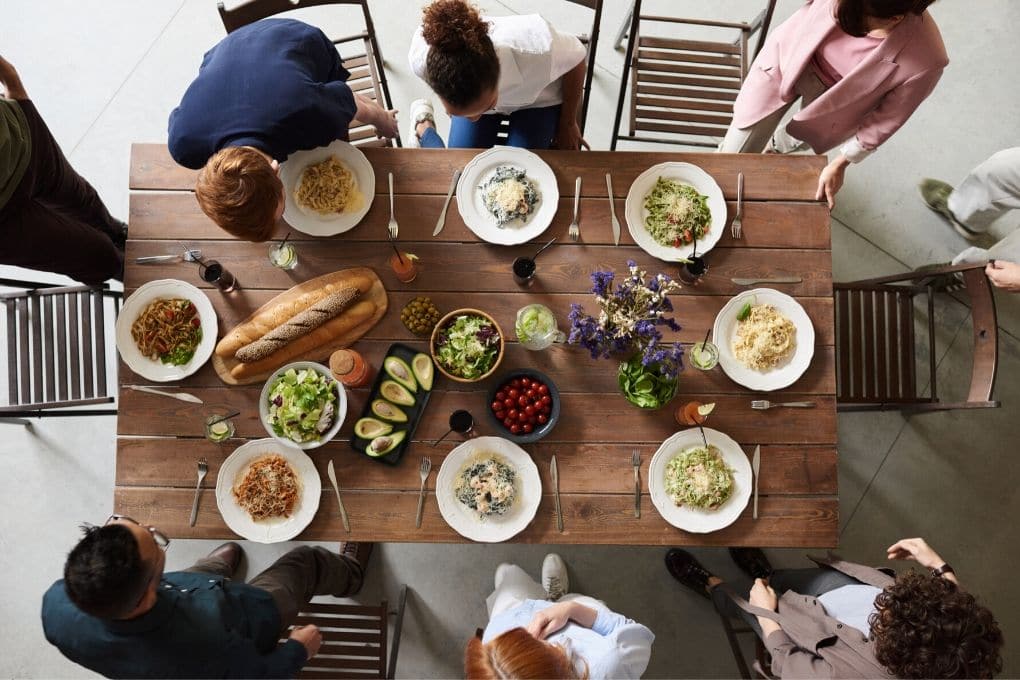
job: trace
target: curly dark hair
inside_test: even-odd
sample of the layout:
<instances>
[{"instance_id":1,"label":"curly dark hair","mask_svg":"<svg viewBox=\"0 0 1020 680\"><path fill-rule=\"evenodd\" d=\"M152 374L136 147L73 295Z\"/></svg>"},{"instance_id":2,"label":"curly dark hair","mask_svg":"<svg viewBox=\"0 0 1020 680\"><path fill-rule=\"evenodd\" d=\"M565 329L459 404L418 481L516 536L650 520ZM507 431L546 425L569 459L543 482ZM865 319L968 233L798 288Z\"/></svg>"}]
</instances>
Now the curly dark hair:
<instances>
[{"instance_id":1,"label":"curly dark hair","mask_svg":"<svg viewBox=\"0 0 1020 680\"><path fill-rule=\"evenodd\" d=\"M112 524L104 526L82 526L84 537L69 553L64 570L64 586L69 599L81 610L96 617L110 619L123 617L136 607L142 597L149 582L148 570L140 555L138 543L131 530L122 525Z\"/></svg>"},{"instance_id":2,"label":"curly dark hair","mask_svg":"<svg viewBox=\"0 0 1020 680\"><path fill-rule=\"evenodd\" d=\"M494 45L488 34L489 26L482 18L477 9L462 0L436 0L425 8L422 23L423 37L430 47L426 62L425 77L430 87L445 101L454 106L464 107L475 103L484 92L495 87L498 83L500 68Z\"/></svg>"},{"instance_id":3,"label":"curly dark hair","mask_svg":"<svg viewBox=\"0 0 1020 680\"><path fill-rule=\"evenodd\" d=\"M867 24L868 17L887 19L900 15L911 13L921 15L936 0L839 0L836 11L837 21L844 32L852 36L862 37L868 33Z\"/></svg>"},{"instance_id":4,"label":"curly dark hair","mask_svg":"<svg viewBox=\"0 0 1020 680\"><path fill-rule=\"evenodd\" d=\"M884 590L875 600L876 612L868 619L875 642L876 659L897 678L991 678L1002 669L1000 650L1003 644L1003 636L990 610L977 602L975 598L947 579L913 571L899 574L895 583Z\"/></svg>"}]
</instances>

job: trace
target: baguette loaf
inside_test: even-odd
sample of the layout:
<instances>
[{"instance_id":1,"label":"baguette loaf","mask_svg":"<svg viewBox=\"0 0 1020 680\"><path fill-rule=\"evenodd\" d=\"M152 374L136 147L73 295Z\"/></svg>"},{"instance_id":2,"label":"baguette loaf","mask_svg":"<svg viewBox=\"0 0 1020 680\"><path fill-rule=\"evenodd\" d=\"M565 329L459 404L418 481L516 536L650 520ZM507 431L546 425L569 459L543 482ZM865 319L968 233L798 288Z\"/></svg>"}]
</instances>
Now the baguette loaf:
<instances>
[{"instance_id":1,"label":"baguette loaf","mask_svg":"<svg viewBox=\"0 0 1020 680\"><path fill-rule=\"evenodd\" d=\"M317 302L309 308L293 317L257 340L237 350L235 357L243 363L251 363L266 358L286 345L325 323L342 312L361 295L357 288L348 287Z\"/></svg>"},{"instance_id":2,"label":"baguette loaf","mask_svg":"<svg viewBox=\"0 0 1020 680\"><path fill-rule=\"evenodd\" d=\"M339 292L342 288L354 287L363 295L368 293L374 281L372 277L366 274L359 273L347 277L342 281L325 285L305 293L289 301L264 307L224 336L216 346L215 353L222 358L233 358L236 352L243 347L254 342L271 331L307 309L322 299Z\"/></svg>"},{"instance_id":3,"label":"baguette loaf","mask_svg":"<svg viewBox=\"0 0 1020 680\"><path fill-rule=\"evenodd\" d=\"M291 342L265 359L249 363L239 363L231 369L230 373L235 380L242 381L257 376L270 373L289 361L301 358L313 360L324 358L327 352L321 352L321 356L315 356L314 351L321 349L328 349L328 345L336 338L351 331L372 318L376 310L376 305L370 301L360 301L341 315L332 319L321 326Z\"/></svg>"}]
</instances>

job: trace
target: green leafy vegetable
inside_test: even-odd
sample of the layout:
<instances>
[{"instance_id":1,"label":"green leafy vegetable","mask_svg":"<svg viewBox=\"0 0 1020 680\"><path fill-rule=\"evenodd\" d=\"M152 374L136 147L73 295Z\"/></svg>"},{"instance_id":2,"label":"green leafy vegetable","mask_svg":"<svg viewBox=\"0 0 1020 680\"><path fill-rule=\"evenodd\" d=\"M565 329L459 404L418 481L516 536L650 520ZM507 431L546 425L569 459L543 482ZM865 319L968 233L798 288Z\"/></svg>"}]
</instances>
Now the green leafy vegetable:
<instances>
[{"instance_id":1,"label":"green leafy vegetable","mask_svg":"<svg viewBox=\"0 0 1020 680\"><path fill-rule=\"evenodd\" d=\"M657 365L643 366L641 362L641 355L637 356L621 364L618 375L619 387L626 398L633 404L641 408L656 409L663 406L673 399L677 391L678 382L676 378L671 378L663 375Z\"/></svg>"},{"instance_id":2,"label":"green leafy vegetable","mask_svg":"<svg viewBox=\"0 0 1020 680\"><path fill-rule=\"evenodd\" d=\"M268 421L276 435L300 443L320 440L322 436L333 425L338 398L332 379L317 371L306 369L289 369L272 383L268 396Z\"/></svg>"}]
</instances>

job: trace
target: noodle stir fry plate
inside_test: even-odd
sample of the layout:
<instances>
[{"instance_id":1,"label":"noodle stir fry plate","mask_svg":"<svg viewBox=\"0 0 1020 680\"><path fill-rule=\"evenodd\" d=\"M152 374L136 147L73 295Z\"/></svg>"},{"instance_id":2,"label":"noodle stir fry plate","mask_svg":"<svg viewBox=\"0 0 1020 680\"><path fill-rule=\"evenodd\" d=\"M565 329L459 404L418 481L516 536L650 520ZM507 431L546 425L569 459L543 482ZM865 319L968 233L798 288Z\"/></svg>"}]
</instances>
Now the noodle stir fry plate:
<instances>
[{"instance_id":1,"label":"noodle stir fry plate","mask_svg":"<svg viewBox=\"0 0 1020 680\"><path fill-rule=\"evenodd\" d=\"M735 382L749 389L759 391L773 391L788 387L800 378L810 365L814 353L815 337L813 326L805 310L793 297L772 289L760 288L741 293L730 300L717 315L713 330L713 336L719 349L719 364L727 375ZM741 324L755 321L757 314L743 322L737 320L738 312L748 303L761 312L763 317L770 317L770 323L759 323L760 328L743 328L744 340L749 344L756 334L766 334L772 329L778 329L774 352L764 354L774 365L757 369L747 363L747 355L741 360L735 347L741 333ZM792 323L792 343L788 342L784 331Z\"/></svg>"},{"instance_id":2,"label":"noodle stir fry plate","mask_svg":"<svg viewBox=\"0 0 1020 680\"><path fill-rule=\"evenodd\" d=\"M218 508L228 527L243 538L261 543L275 543L293 539L305 529L315 516L320 502L321 490L321 480L312 460L301 450L272 439L261 439L248 442L236 449L221 465L217 475L216 498ZM238 502L234 489L242 484L254 465L258 465L274 456L282 458L297 480L297 495L289 516L280 515L257 520Z\"/></svg>"},{"instance_id":3,"label":"noodle stir fry plate","mask_svg":"<svg viewBox=\"0 0 1020 680\"><path fill-rule=\"evenodd\" d=\"M148 380L159 382L175 381L195 373L211 356L217 340L217 316L208 298L198 288L184 281L164 279L149 282L138 288L125 302L116 322L116 343L121 356L133 372ZM188 305L179 301L189 301L194 307L194 317L183 309ZM195 340L200 334L200 339L195 345ZM189 359L183 360L193 351Z\"/></svg>"},{"instance_id":4,"label":"noodle stir fry plate","mask_svg":"<svg viewBox=\"0 0 1020 680\"><path fill-rule=\"evenodd\" d=\"M692 164L684 162L666 162L650 167L638 176L631 185L626 198L625 213L628 230L638 246L651 255L664 261L673 262L688 258L694 250L692 243L686 242L679 246L665 245L656 240L646 223L651 216L647 207L649 197L653 194L660 179L672 185L685 185L693 188L696 193L705 196L711 216L705 232L697 241L697 254L707 253L720 239L726 224L727 209L721 188L707 172ZM657 218L666 220L666 214Z\"/></svg>"},{"instance_id":5,"label":"noodle stir fry plate","mask_svg":"<svg viewBox=\"0 0 1020 680\"><path fill-rule=\"evenodd\" d=\"M280 167L280 178L284 186L285 202L284 220L297 231L313 236L330 236L348 231L358 224L370 208L375 192L375 173L370 163L361 151L347 142L338 139L328 146L292 153ZM347 206L340 213L318 214L313 210L299 206L294 194L301 182L307 168L323 163L332 157L353 176L353 187Z\"/></svg>"},{"instance_id":6,"label":"noodle stir fry plate","mask_svg":"<svg viewBox=\"0 0 1020 680\"><path fill-rule=\"evenodd\" d=\"M654 455L649 466L648 482L651 499L657 510L666 521L676 527L692 533L706 533L719 530L734 523L746 507L753 488L752 470L747 456L737 442L727 435L711 428L704 427L705 437L710 445L718 449L724 463L733 470L733 482L732 491L727 499L714 509L701 509L685 505L678 506L666 489L667 466L669 462L688 449L704 447L699 428L693 427L676 433L665 440Z\"/></svg>"}]
</instances>

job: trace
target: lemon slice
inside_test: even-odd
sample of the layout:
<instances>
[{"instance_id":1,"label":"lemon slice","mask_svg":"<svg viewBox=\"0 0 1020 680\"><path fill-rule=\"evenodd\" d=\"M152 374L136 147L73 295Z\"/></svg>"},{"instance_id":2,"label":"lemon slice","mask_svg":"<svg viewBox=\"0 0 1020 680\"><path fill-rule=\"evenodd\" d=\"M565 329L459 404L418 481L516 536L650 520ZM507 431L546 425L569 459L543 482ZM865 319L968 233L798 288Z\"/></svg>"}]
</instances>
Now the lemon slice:
<instances>
[{"instance_id":1,"label":"lemon slice","mask_svg":"<svg viewBox=\"0 0 1020 680\"><path fill-rule=\"evenodd\" d=\"M223 436L229 432L229 428L226 423L221 421L214 424L210 426L210 433L215 436Z\"/></svg>"},{"instance_id":2,"label":"lemon slice","mask_svg":"<svg viewBox=\"0 0 1020 680\"><path fill-rule=\"evenodd\" d=\"M697 411L699 416L705 417L709 416L713 411L716 404L714 403L704 404L698 407Z\"/></svg>"},{"instance_id":3,"label":"lemon slice","mask_svg":"<svg viewBox=\"0 0 1020 680\"><path fill-rule=\"evenodd\" d=\"M411 253L407 253L405 252L404 254L408 259L412 261L419 260L420 258L416 255Z\"/></svg>"}]
</instances>

